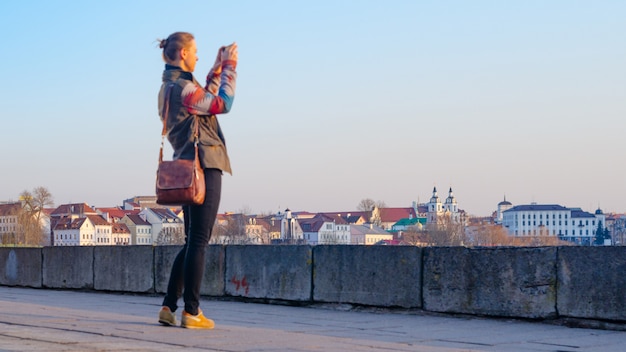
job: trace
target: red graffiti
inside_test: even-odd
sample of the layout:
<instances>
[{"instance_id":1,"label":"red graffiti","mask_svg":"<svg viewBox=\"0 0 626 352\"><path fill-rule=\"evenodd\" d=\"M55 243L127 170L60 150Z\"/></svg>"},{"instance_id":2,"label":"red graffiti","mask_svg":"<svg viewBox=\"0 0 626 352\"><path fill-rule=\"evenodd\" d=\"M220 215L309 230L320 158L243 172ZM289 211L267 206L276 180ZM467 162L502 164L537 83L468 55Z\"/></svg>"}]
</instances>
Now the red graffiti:
<instances>
[{"instance_id":1,"label":"red graffiti","mask_svg":"<svg viewBox=\"0 0 626 352\"><path fill-rule=\"evenodd\" d=\"M240 288L244 289L245 295L248 295L249 291L249 285L247 281L245 276L240 280L238 280L236 276L233 276L230 281L231 283L235 285L235 289L237 292L241 289Z\"/></svg>"}]
</instances>

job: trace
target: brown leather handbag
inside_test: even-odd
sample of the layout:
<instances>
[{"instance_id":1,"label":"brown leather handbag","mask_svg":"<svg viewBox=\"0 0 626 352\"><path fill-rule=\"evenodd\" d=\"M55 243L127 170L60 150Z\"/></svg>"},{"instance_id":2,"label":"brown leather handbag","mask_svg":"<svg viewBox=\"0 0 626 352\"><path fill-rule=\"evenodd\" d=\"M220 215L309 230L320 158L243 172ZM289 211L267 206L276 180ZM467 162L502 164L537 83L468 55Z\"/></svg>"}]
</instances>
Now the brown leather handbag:
<instances>
[{"instance_id":1,"label":"brown leather handbag","mask_svg":"<svg viewBox=\"0 0 626 352\"><path fill-rule=\"evenodd\" d=\"M195 128L194 132L195 144L195 156L194 160L189 160L179 159L168 161L163 161L163 151L165 136L167 131L166 124L169 112L169 103L172 86L171 84L166 87L164 103L162 138L159 156L159 160L156 178L156 189L157 203L161 205L201 205L204 201L206 191L204 173L199 160L198 149L198 121L195 121Z\"/></svg>"}]
</instances>

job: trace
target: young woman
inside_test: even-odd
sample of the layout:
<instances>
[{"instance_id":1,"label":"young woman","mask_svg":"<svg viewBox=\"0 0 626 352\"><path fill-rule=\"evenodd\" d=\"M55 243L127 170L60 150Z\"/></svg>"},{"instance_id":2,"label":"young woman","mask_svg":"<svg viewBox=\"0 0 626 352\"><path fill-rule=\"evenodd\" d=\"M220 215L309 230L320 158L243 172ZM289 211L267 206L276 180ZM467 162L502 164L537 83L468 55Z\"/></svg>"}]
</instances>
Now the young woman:
<instances>
[{"instance_id":1,"label":"young woman","mask_svg":"<svg viewBox=\"0 0 626 352\"><path fill-rule=\"evenodd\" d=\"M166 295L159 313L159 323L166 325L177 325L175 313L178 299L183 295L184 307L181 318L181 326L189 328L211 329L215 326L212 320L205 317L199 307L200 289L205 267L205 253L218 210L221 193L221 179L223 170L231 174L230 162L227 153L224 136L220 128L216 115L229 112L234 99L238 53L236 43L220 48L215 63L208 74L205 87L201 86L192 75L198 60L196 43L193 35L185 32L176 32L160 42L160 46L163 50L163 58L166 63L162 78L163 82L159 93L158 104L161 120L166 119L167 137L174 151L173 159L195 159L194 132L197 123L199 132L199 158L204 171L206 187L206 197L203 205L183 207L185 235L185 245L175 258L171 271ZM164 104L169 104L167 116L162 116L164 112ZM166 95L170 98L165 102Z\"/></svg>"}]
</instances>

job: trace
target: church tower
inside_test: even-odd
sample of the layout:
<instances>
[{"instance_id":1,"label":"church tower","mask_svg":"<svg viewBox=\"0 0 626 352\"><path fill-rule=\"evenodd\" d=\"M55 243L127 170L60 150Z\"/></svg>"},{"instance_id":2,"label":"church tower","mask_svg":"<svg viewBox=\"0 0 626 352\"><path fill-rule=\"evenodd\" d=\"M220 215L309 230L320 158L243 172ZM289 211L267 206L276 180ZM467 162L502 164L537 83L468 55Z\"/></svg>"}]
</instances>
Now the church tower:
<instances>
[{"instance_id":1,"label":"church tower","mask_svg":"<svg viewBox=\"0 0 626 352\"><path fill-rule=\"evenodd\" d=\"M438 196L436 187L435 188L434 186L433 193L428 204L428 219L427 221L431 223L435 223L437 222L437 218L443 211L443 206L441 200Z\"/></svg>"},{"instance_id":2,"label":"church tower","mask_svg":"<svg viewBox=\"0 0 626 352\"><path fill-rule=\"evenodd\" d=\"M513 207L512 203L506 200L506 194L503 201L499 203L498 204L497 209L497 213L495 223L498 224L502 224L503 216L503 212Z\"/></svg>"},{"instance_id":3,"label":"church tower","mask_svg":"<svg viewBox=\"0 0 626 352\"><path fill-rule=\"evenodd\" d=\"M444 208L444 212L448 213L450 217L453 222L459 222L460 220L460 215L458 209L458 205L456 199L453 194L452 188L450 186L449 193L449 194L445 201Z\"/></svg>"}]
</instances>

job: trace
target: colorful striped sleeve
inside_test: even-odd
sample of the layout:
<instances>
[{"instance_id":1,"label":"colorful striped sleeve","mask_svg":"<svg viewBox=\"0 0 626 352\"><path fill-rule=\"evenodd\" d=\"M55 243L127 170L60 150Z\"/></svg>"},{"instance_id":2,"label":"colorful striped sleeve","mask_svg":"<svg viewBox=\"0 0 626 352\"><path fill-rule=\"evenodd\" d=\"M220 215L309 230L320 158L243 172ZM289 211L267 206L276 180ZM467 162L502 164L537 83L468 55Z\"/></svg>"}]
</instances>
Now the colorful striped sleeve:
<instances>
[{"instance_id":1,"label":"colorful striped sleeve","mask_svg":"<svg viewBox=\"0 0 626 352\"><path fill-rule=\"evenodd\" d=\"M216 73L215 70L211 69L208 74L206 80L206 84L205 89L209 92L214 95L217 95L221 80L221 72L220 73ZM221 67L220 66L220 71L221 71Z\"/></svg>"},{"instance_id":2,"label":"colorful striped sleeve","mask_svg":"<svg viewBox=\"0 0 626 352\"><path fill-rule=\"evenodd\" d=\"M219 79L219 88L216 95L191 82L186 85L182 91L182 96L183 104L191 114L202 115L224 114L230 111L234 99L236 83L236 72L235 70L236 64L232 63L228 63L223 66L221 75Z\"/></svg>"}]
</instances>

